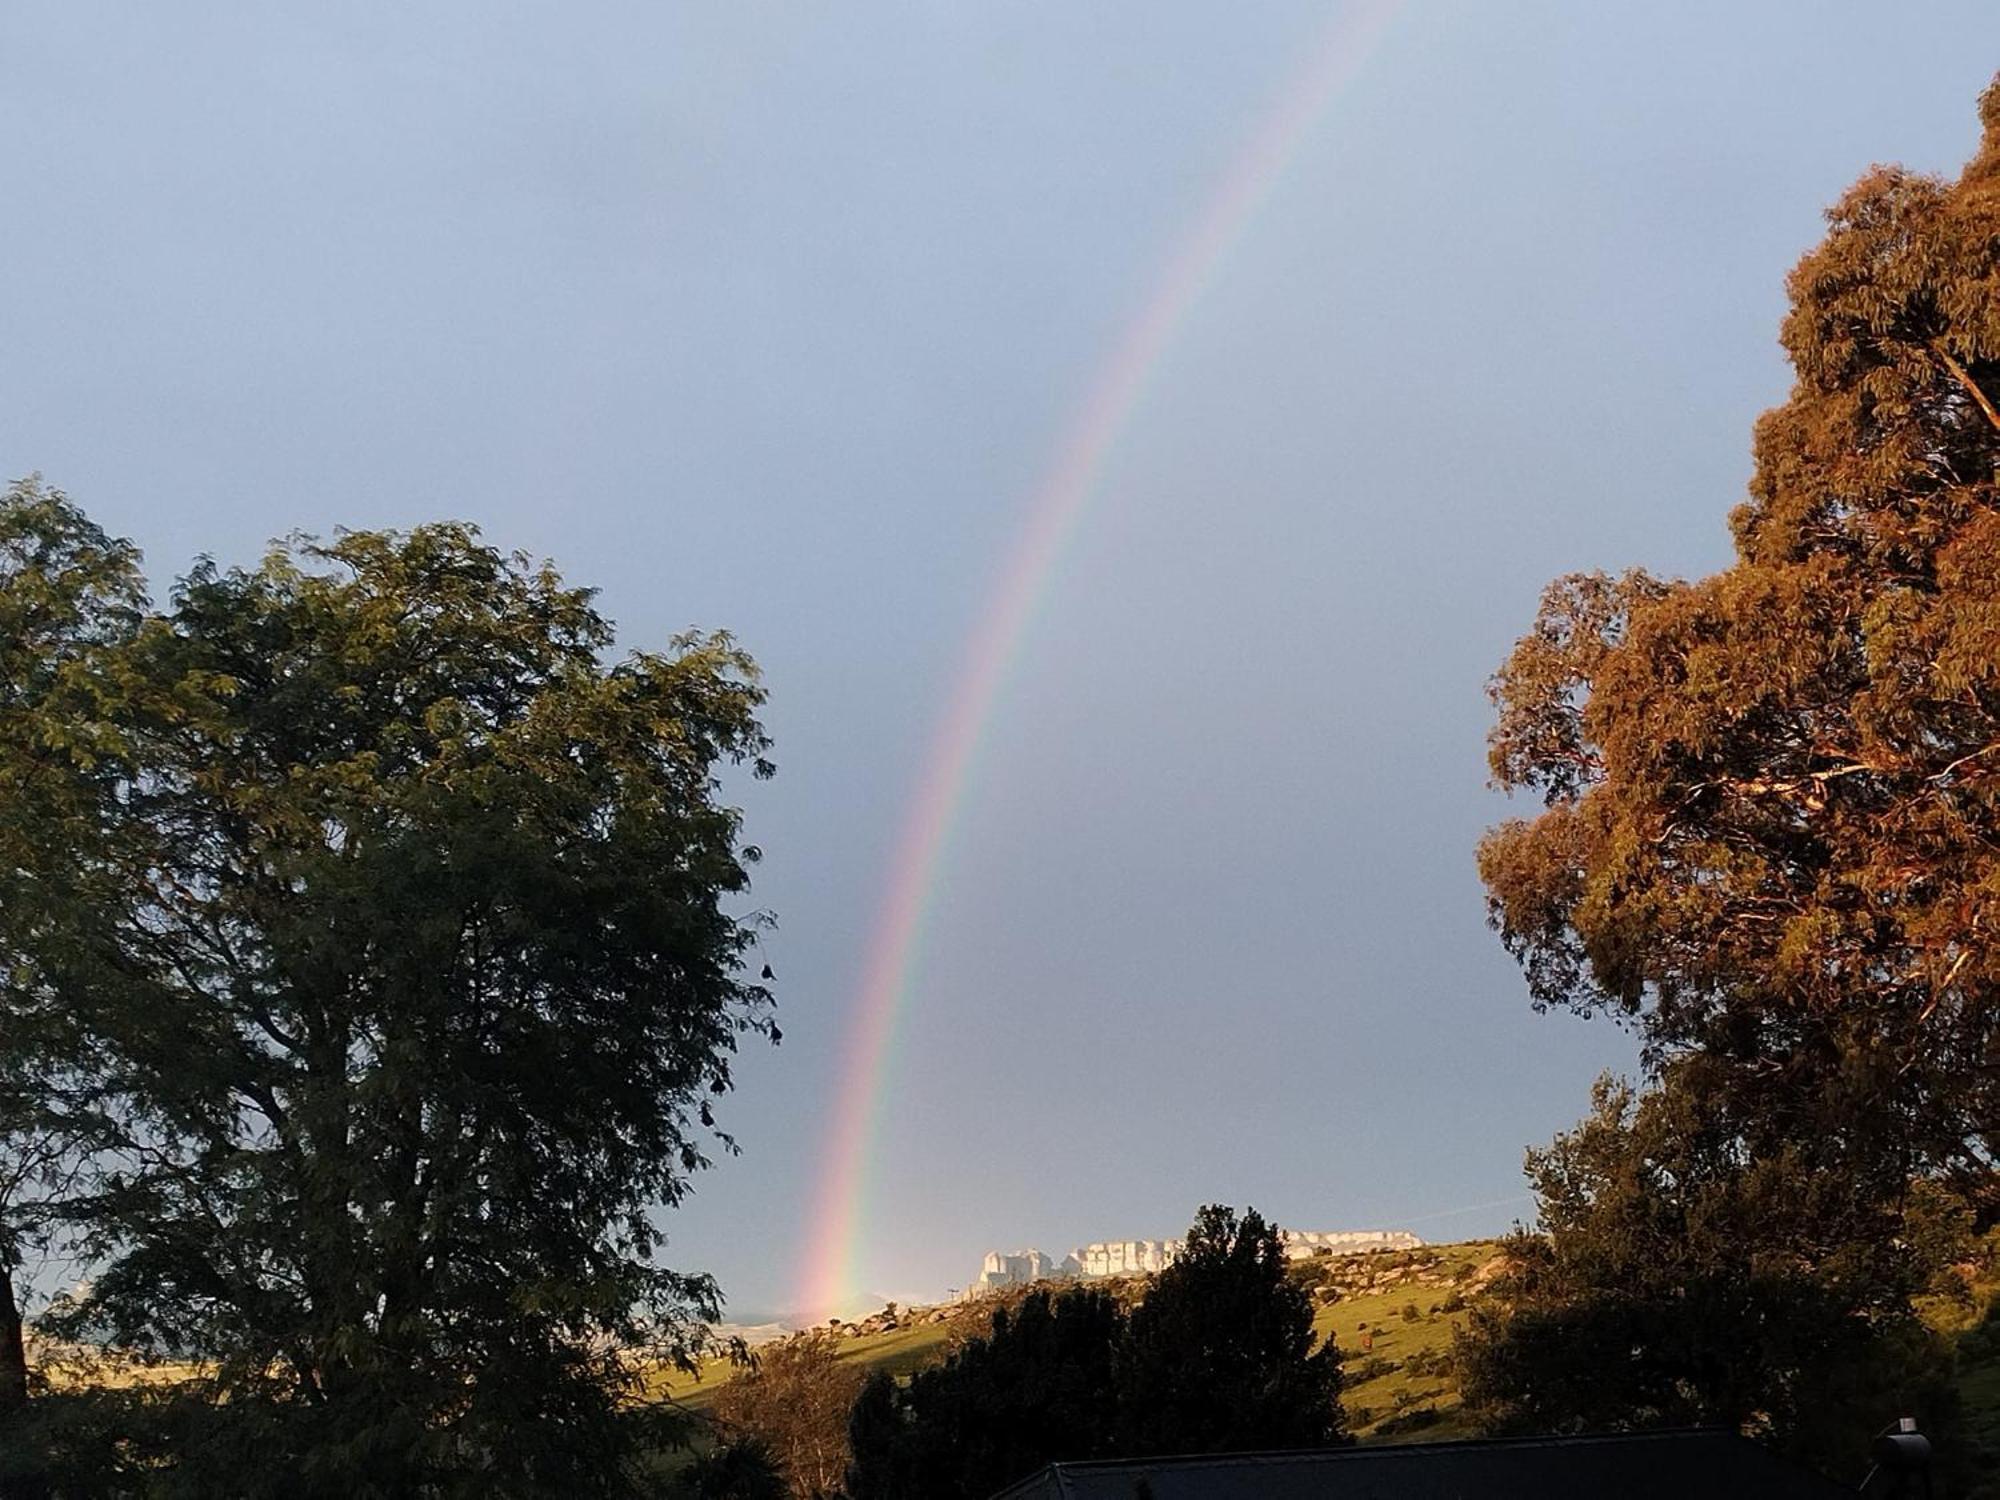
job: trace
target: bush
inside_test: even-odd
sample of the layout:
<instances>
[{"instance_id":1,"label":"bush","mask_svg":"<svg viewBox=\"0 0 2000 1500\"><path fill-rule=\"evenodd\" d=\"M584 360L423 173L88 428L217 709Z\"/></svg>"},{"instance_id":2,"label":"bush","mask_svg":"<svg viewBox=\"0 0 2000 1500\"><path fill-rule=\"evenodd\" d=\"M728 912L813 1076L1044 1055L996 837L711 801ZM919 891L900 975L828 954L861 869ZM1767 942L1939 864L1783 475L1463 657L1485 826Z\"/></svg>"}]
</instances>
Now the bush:
<instances>
[{"instance_id":1,"label":"bush","mask_svg":"<svg viewBox=\"0 0 2000 1500\"><path fill-rule=\"evenodd\" d=\"M1415 1432L1433 1426L1439 1421L1441 1414L1436 1407L1429 1405L1401 1411L1383 1420L1375 1432L1378 1437L1389 1437Z\"/></svg>"},{"instance_id":2,"label":"bush","mask_svg":"<svg viewBox=\"0 0 2000 1500\"><path fill-rule=\"evenodd\" d=\"M1448 1373L1453 1367L1453 1359L1450 1350L1445 1348L1420 1349L1407 1357L1402 1367L1414 1376L1436 1376Z\"/></svg>"}]
</instances>

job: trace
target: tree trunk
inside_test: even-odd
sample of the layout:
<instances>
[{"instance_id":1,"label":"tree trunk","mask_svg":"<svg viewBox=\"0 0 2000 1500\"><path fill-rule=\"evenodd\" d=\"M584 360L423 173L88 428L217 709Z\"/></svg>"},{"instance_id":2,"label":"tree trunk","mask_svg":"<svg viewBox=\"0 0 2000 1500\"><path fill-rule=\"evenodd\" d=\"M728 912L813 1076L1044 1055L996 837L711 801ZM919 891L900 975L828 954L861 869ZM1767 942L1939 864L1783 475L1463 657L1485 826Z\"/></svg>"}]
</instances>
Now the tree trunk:
<instances>
[{"instance_id":1,"label":"tree trunk","mask_svg":"<svg viewBox=\"0 0 2000 1500\"><path fill-rule=\"evenodd\" d=\"M11 1271L0 1271L0 1420L25 1405L28 1397L27 1379L28 1375L22 1315Z\"/></svg>"},{"instance_id":2,"label":"tree trunk","mask_svg":"<svg viewBox=\"0 0 2000 1500\"><path fill-rule=\"evenodd\" d=\"M25 1455L12 1448L17 1436L7 1431L24 1412L28 1398L26 1356L22 1315L12 1271L0 1269L0 1500L49 1500L53 1491L32 1462L23 1467Z\"/></svg>"}]
</instances>

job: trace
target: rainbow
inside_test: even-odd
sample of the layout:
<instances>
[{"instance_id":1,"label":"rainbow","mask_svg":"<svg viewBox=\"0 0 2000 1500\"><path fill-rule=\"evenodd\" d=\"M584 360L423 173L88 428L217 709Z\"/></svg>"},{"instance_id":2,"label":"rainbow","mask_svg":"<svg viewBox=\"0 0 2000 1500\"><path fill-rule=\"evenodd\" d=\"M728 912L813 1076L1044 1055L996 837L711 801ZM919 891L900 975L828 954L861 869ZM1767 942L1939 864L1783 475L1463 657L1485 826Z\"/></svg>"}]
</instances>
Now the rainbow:
<instances>
[{"instance_id":1,"label":"rainbow","mask_svg":"<svg viewBox=\"0 0 2000 1500\"><path fill-rule=\"evenodd\" d=\"M1023 533L971 638L958 681L900 833L845 1045L797 1296L798 1316L820 1322L859 1288L854 1275L875 1125L899 1018L907 1004L923 943L925 923L979 748L1027 630L1113 449L1190 310L1335 95L1355 75L1381 35L1400 0L1348 0L1333 17L1310 54L1161 270L1152 295L1115 345L1031 504Z\"/></svg>"}]
</instances>

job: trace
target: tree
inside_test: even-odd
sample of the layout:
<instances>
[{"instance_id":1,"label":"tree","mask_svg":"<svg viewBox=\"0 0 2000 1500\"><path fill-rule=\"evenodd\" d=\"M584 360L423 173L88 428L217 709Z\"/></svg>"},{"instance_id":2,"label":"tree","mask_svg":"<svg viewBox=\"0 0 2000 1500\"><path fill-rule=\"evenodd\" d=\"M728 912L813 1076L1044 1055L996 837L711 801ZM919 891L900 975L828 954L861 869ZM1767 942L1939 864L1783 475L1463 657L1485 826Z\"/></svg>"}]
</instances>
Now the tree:
<instances>
[{"instance_id":1,"label":"tree","mask_svg":"<svg viewBox=\"0 0 2000 1500\"><path fill-rule=\"evenodd\" d=\"M1115 1423L1116 1359L1125 1319L1116 1302L1101 1291L1073 1287L1053 1299L1045 1289L1032 1292L1011 1315L1004 1308L994 1313L989 1336L971 1340L938 1366L915 1373L905 1386L883 1373L872 1378L855 1404L850 1429L852 1460L846 1489L853 1500L909 1500L938 1495L988 1495L1054 1461L1075 1461L1111 1455Z\"/></svg>"},{"instance_id":2,"label":"tree","mask_svg":"<svg viewBox=\"0 0 2000 1500\"><path fill-rule=\"evenodd\" d=\"M831 1337L810 1335L768 1345L757 1351L750 1368L718 1387L708 1409L719 1428L733 1440L750 1441L771 1457L794 1500L823 1500L840 1492L849 1462L848 1421L866 1377L859 1364L841 1359Z\"/></svg>"},{"instance_id":3,"label":"tree","mask_svg":"<svg viewBox=\"0 0 2000 1500\"><path fill-rule=\"evenodd\" d=\"M685 1493L692 1500L784 1500L793 1493L785 1477L784 1466L766 1444L753 1436L725 1442L697 1458L682 1476L678 1489L669 1489L668 1493Z\"/></svg>"},{"instance_id":4,"label":"tree","mask_svg":"<svg viewBox=\"0 0 2000 1500\"><path fill-rule=\"evenodd\" d=\"M1310 1292L1288 1276L1279 1233L1252 1210L1239 1221L1232 1209L1203 1208L1177 1261L1157 1276L1129 1316L1106 1291L1075 1287L1055 1297L1037 1288L1013 1312L995 1311L990 1332L904 1383L880 1373L864 1387L851 1415L848 1493L854 1500L908 1500L942 1494L988 1495L1052 1462L1321 1445L1343 1441L1339 1353L1330 1340L1315 1350Z\"/></svg>"},{"instance_id":5,"label":"tree","mask_svg":"<svg viewBox=\"0 0 2000 1500\"><path fill-rule=\"evenodd\" d=\"M88 954L102 942L89 917L106 862L105 815L122 777L119 743L104 727L105 657L132 635L145 603L134 550L106 536L60 494L31 479L12 484L0 498L0 795L7 812L0 820L0 1445L17 1447L31 1388L19 1277L29 1253L48 1246L60 1228L60 1211L104 1125L89 1079L89 1045L59 1001L61 979L88 970ZM0 1495L33 1493L32 1482L18 1471L0 1477ZM9 1467L30 1462L17 1453L0 1461Z\"/></svg>"},{"instance_id":6,"label":"tree","mask_svg":"<svg viewBox=\"0 0 2000 1500\"><path fill-rule=\"evenodd\" d=\"M1119 1448L1127 1456L1322 1446L1342 1439L1340 1354L1330 1338L1316 1350L1310 1292L1287 1277L1284 1249L1277 1230L1252 1209L1240 1219L1228 1207L1206 1206L1200 1211L1177 1260L1156 1276L1131 1318L1120 1361Z\"/></svg>"},{"instance_id":7,"label":"tree","mask_svg":"<svg viewBox=\"0 0 2000 1500\"><path fill-rule=\"evenodd\" d=\"M640 1352L680 1358L717 1302L712 1281L659 1266L656 1209L678 1202L704 1154L738 1037L771 1027L766 988L743 977L755 921L729 912L755 856L716 779L731 762L768 774L754 665L725 635L696 635L607 664L611 626L548 566L487 548L471 527L449 524L280 545L252 570L194 569L161 613L107 650L111 694L96 725L124 757L114 797L90 805L106 860L81 904L88 960L49 967L52 1001L89 1042L92 1077L123 1131L88 1199L72 1207L96 1272L59 1324L65 1332L201 1361L209 1372L202 1439L174 1449L195 1490L201 1453L231 1492L258 1493L252 1473L290 1494L610 1492L625 1483Z\"/></svg>"},{"instance_id":8,"label":"tree","mask_svg":"<svg viewBox=\"0 0 2000 1500\"><path fill-rule=\"evenodd\" d=\"M1707 1059L1693 1058L1670 1068L1658 1086L1642 1095L1608 1077L1597 1082L1590 1116L1528 1159L1542 1232L1516 1234L1508 1245L1510 1269L1474 1309L1455 1346L1466 1410L1487 1431L1551 1433L1717 1424L1758 1432L1808 1460L1851 1471L1865 1459L1868 1438L1896 1416L1917 1415L1933 1434L1950 1425L1949 1357L1912 1311L1910 1297L1937 1266L1885 1229L1871 1188L1814 1166L1798 1150L1755 1155L1718 1105ZM1935 1254L1952 1254L1956 1244L1940 1236Z\"/></svg>"},{"instance_id":9,"label":"tree","mask_svg":"<svg viewBox=\"0 0 2000 1500\"><path fill-rule=\"evenodd\" d=\"M844 1487L851 1500L896 1500L915 1493L912 1483L912 1456L917 1443L916 1423L905 1419L906 1405L901 1384L888 1371L878 1369L869 1376L851 1411L849 1422L850 1465Z\"/></svg>"},{"instance_id":10,"label":"tree","mask_svg":"<svg viewBox=\"0 0 2000 1500\"><path fill-rule=\"evenodd\" d=\"M1540 1004L1639 1017L1655 1061L1697 1050L1719 1063L1712 1081L1745 1103L1736 1118L1762 1142L1818 1140L1894 1183L1939 1165L1986 1183L2000 1114L2000 866L2000 437L2000 81L1981 100L1984 142L1955 182L1877 167L1830 210L1830 234L1792 272L1782 340L1797 377L1788 400L1758 423L1751 495L1732 515L1735 563L1695 584L1593 574L1558 580L1494 683L1493 773L1503 787L1540 792L1547 810L1493 830L1479 852L1493 918Z\"/></svg>"}]
</instances>

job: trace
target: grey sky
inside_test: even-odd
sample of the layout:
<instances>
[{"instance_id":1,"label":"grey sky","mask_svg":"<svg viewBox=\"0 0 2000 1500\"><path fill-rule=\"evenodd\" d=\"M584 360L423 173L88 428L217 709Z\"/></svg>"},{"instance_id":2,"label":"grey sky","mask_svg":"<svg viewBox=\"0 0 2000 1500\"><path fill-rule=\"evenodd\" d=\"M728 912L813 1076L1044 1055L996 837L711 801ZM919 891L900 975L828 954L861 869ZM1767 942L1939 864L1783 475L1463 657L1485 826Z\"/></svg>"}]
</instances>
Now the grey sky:
<instances>
[{"instance_id":1,"label":"grey sky","mask_svg":"<svg viewBox=\"0 0 2000 1500\"><path fill-rule=\"evenodd\" d=\"M1325 3L1008 0L997 4L13 4L0 11L0 474L38 470L144 549L161 585L201 551L245 561L273 534L461 516L599 586L628 643L654 644L689 622L733 628L767 666L781 777L741 793L765 863L786 1044L749 1052L724 1120L744 1145L671 1221L675 1263L713 1269L746 1314L790 1300L824 1115L892 839L962 649L1050 454L1125 320L1328 14ZM885 1104L861 1281L891 1296L960 1284L986 1247L1175 1233L1203 1200L1247 1201L1300 1228L1408 1224L1438 1238L1496 1229L1517 1209L1431 1216L1520 1193L1519 1153L1580 1114L1590 1077L1631 1050L1607 1024L1537 1017L1482 918L1471 845L1506 806L1483 788L1484 682L1552 574L1584 566L1712 569L1748 470L1749 423L1786 385L1774 340L1785 270L1820 231L1819 210L1873 159L1953 170L1975 143L1974 96L2000 62L2000 12L1988 4L1516 4L1408 0L1371 61L1319 122L1165 360L1027 642L965 811Z\"/></svg>"}]
</instances>

